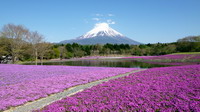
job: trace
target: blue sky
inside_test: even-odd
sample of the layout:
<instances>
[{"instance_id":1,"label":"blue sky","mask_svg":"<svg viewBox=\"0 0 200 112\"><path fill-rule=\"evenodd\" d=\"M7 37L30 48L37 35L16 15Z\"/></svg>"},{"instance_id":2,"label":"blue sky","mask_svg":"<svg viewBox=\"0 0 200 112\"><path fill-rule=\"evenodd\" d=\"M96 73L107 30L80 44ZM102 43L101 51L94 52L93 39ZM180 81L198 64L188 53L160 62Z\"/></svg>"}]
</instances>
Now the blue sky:
<instances>
[{"instance_id":1,"label":"blue sky","mask_svg":"<svg viewBox=\"0 0 200 112\"><path fill-rule=\"evenodd\" d=\"M53 42L58 42L63 40L72 39L84 34L93 28L96 23L109 21L112 28L132 39L144 43L155 43L160 42L162 43L175 42L177 39L192 35L200 35L200 0L1 0L0 4L0 28L2 28L4 24L12 23L17 25L20 24L24 25L32 31L36 30L45 36L46 41Z\"/></svg>"}]
</instances>

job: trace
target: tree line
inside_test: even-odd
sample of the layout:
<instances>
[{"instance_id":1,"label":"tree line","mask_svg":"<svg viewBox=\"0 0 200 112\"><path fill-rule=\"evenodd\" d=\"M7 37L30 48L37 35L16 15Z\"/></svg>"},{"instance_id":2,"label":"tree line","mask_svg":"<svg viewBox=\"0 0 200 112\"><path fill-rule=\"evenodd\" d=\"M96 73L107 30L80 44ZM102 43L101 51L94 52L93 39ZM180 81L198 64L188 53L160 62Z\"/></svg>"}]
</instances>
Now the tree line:
<instances>
[{"instance_id":1,"label":"tree line","mask_svg":"<svg viewBox=\"0 0 200 112\"><path fill-rule=\"evenodd\" d=\"M81 45L76 43L70 44L56 44L45 42L45 38L43 35L36 31L31 31L25 27L21 25L8 24L3 26L2 30L0 32L0 61L1 61L7 57L11 58L13 64L17 61L34 61L37 66L38 60L38 58L42 64L44 58L45 59L53 59L58 58L62 60L63 59L76 58L86 56L97 56L120 55L135 55L140 56L157 55L161 55L179 52L200 52L200 36L191 36L187 37L177 40L177 42L169 43L142 44L140 45L118 44L110 44L108 43L104 45L97 44L95 45Z\"/></svg>"},{"instance_id":2,"label":"tree line","mask_svg":"<svg viewBox=\"0 0 200 112\"><path fill-rule=\"evenodd\" d=\"M61 59L77 57L90 56L100 56L119 55L128 55L143 56L162 55L180 52L200 52L200 41L196 42L192 42L186 41L188 42L183 41L180 41L176 42L170 43L166 43L146 44L137 45L121 44L110 44L108 43L104 45L97 44L95 45L81 45L76 43L70 44L58 44L53 46L54 51L56 51L58 57L60 56Z\"/></svg>"}]
</instances>

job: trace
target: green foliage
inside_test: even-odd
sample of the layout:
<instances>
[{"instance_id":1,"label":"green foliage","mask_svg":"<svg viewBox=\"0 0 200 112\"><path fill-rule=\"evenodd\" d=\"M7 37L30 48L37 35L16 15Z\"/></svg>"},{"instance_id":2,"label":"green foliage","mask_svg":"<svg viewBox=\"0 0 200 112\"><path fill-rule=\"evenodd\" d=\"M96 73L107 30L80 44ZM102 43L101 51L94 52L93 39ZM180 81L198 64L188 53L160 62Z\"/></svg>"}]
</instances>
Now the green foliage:
<instances>
[{"instance_id":1,"label":"green foliage","mask_svg":"<svg viewBox=\"0 0 200 112\"><path fill-rule=\"evenodd\" d=\"M60 52L58 48L57 46L57 48L53 48L53 57L55 58L59 58L60 54Z\"/></svg>"},{"instance_id":2,"label":"green foliage","mask_svg":"<svg viewBox=\"0 0 200 112\"><path fill-rule=\"evenodd\" d=\"M177 45L177 51L180 52L200 52L200 42L178 42Z\"/></svg>"},{"instance_id":3,"label":"green foliage","mask_svg":"<svg viewBox=\"0 0 200 112\"><path fill-rule=\"evenodd\" d=\"M190 36L177 40L177 51L180 52L200 52L200 36Z\"/></svg>"},{"instance_id":4,"label":"green foliage","mask_svg":"<svg viewBox=\"0 0 200 112\"><path fill-rule=\"evenodd\" d=\"M11 53L10 44L11 39L6 38L4 37L0 37L0 58L2 56L6 56L10 54Z\"/></svg>"},{"instance_id":5,"label":"green foliage","mask_svg":"<svg viewBox=\"0 0 200 112\"><path fill-rule=\"evenodd\" d=\"M91 46L89 45L84 45L83 47L82 45L82 49L85 53L86 54L83 54L87 56L91 54Z\"/></svg>"},{"instance_id":6,"label":"green foliage","mask_svg":"<svg viewBox=\"0 0 200 112\"><path fill-rule=\"evenodd\" d=\"M108 43L104 45L98 45L100 44L92 45L80 45L76 43L70 44L66 44L65 47L67 51L65 59L66 58L79 57L93 55L111 55L115 54L122 55L136 55L140 56L155 55L161 55L170 54L178 52L197 52L200 50L200 46L199 42L180 42L175 42L173 43L165 43L147 44L137 45L119 44L110 44ZM55 46L58 47L59 47L59 45Z\"/></svg>"},{"instance_id":7,"label":"green foliage","mask_svg":"<svg viewBox=\"0 0 200 112\"><path fill-rule=\"evenodd\" d=\"M190 36L177 40L177 42L200 42L200 36Z\"/></svg>"},{"instance_id":8,"label":"green foliage","mask_svg":"<svg viewBox=\"0 0 200 112\"><path fill-rule=\"evenodd\" d=\"M73 53L69 52L66 53L66 58L68 59L74 57Z\"/></svg>"}]
</instances>

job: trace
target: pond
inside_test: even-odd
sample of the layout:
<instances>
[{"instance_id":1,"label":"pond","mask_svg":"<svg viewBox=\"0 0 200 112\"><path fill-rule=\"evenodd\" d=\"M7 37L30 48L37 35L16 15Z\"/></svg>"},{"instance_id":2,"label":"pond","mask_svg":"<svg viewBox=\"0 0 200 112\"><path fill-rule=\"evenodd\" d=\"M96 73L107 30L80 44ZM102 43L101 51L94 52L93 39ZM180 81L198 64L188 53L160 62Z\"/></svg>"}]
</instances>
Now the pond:
<instances>
[{"instance_id":1,"label":"pond","mask_svg":"<svg viewBox=\"0 0 200 112\"><path fill-rule=\"evenodd\" d=\"M91 60L87 59L89 60L80 60L66 61L50 62L44 62L43 65L60 65L77 66L90 66L107 67L118 67L135 68L146 68L161 67L165 67L170 65L164 65L152 64L148 63L140 62L134 60L120 59L99 59ZM26 65L31 65L35 63L33 63L26 63ZM37 64L40 65L40 63Z\"/></svg>"}]
</instances>

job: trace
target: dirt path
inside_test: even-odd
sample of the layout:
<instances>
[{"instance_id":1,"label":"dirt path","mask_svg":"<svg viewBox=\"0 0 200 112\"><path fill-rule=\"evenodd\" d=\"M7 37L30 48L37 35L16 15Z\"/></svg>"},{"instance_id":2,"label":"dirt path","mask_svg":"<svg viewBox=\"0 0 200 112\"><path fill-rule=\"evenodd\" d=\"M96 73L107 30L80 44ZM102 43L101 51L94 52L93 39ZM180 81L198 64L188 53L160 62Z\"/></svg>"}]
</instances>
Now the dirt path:
<instances>
[{"instance_id":1,"label":"dirt path","mask_svg":"<svg viewBox=\"0 0 200 112\"><path fill-rule=\"evenodd\" d=\"M56 93L44 98L39 99L32 102L29 102L23 105L17 107L13 107L9 109L4 111L5 112L30 112L34 110L40 109L47 105L48 105L56 101L64 98L68 96L70 96L84 90L84 89L89 88L96 85L100 84L100 83L108 81L114 79L121 77L128 76L129 74L137 72L147 70L145 69L141 69L137 70L134 70L134 71L119 75L115 76L100 80L96 81L81 85L78 85L74 87L68 88L70 89L65 90L62 92Z\"/></svg>"}]
</instances>

